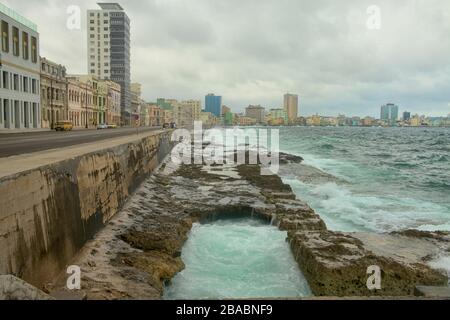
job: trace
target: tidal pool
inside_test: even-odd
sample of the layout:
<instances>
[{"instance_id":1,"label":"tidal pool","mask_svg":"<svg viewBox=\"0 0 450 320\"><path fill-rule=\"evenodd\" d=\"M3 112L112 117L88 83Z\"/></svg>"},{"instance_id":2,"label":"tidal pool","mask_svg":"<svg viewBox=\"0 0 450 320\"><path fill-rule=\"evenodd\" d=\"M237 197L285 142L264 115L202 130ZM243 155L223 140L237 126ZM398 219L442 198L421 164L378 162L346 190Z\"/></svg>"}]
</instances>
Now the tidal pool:
<instances>
[{"instance_id":1,"label":"tidal pool","mask_svg":"<svg viewBox=\"0 0 450 320\"><path fill-rule=\"evenodd\" d=\"M205 224L194 224L188 240L183 248L182 255L186 268L174 277L169 285L165 288L164 299L207 299L297 297L312 296L311 291L292 254L289 245L286 241L287 234L275 227L256 219L247 218L220 220Z\"/></svg>"}]
</instances>

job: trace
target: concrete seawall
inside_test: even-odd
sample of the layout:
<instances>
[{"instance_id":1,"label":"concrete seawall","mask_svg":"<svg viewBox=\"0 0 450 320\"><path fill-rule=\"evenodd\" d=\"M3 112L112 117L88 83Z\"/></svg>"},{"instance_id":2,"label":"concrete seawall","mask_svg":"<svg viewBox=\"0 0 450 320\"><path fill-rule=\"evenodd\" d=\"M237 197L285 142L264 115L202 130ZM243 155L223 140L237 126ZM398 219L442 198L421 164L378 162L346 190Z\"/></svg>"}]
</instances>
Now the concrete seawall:
<instances>
[{"instance_id":1,"label":"concrete seawall","mask_svg":"<svg viewBox=\"0 0 450 320\"><path fill-rule=\"evenodd\" d=\"M129 196L163 159L171 151L170 132L166 131L128 139L118 139L117 144L107 143L56 151L66 159L42 165L43 158L36 155L36 160L31 156L6 158L14 167L18 162L28 159L23 171L0 175L0 274L13 274L38 287L42 287L62 270L87 241L109 221L121 208Z\"/></svg>"}]
</instances>

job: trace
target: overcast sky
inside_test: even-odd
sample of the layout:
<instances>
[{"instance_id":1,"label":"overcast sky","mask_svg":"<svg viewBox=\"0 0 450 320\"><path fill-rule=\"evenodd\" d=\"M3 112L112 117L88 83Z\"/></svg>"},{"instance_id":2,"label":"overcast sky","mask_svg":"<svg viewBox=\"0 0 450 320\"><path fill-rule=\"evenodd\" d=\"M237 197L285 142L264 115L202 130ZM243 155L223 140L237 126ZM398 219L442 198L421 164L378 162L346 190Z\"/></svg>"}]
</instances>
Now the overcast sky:
<instances>
[{"instance_id":1,"label":"overcast sky","mask_svg":"<svg viewBox=\"0 0 450 320\"><path fill-rule=\"evenodd\" d=\"M397 103L401 109L428 115L446 115L450 113L450 0L440 0L258 0L119 0L131 20L131 64L132 81L143 83L143 99L154 101L159 97L182 99L194 98L204 100L204 95L210 92L222 95L224 103L236 112L241 111L249 104L260 104L268 108L281 107L284 92L298 93L300 97L300 114L345 115L378 116L380 105L389 102ZM37 24L40 33L41 55L66 66L69 73L86 73L86 10L97 8L96 1L80 0L0 0ZM76 4L81 8L82 16L81 30L70 30L66 27L67 7ZM368 29L367 20L373 17L366 12L370 5L377 5L381 10L381 30Z\"/></svg>"}]
</instances>

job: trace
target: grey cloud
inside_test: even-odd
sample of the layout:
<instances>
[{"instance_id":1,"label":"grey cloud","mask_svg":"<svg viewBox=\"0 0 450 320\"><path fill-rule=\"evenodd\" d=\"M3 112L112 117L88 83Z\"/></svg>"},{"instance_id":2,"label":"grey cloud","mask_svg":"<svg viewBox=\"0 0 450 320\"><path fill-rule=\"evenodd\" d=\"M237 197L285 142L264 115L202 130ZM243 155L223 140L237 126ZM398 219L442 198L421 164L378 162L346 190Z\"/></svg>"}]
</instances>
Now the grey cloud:
<instances>
[{"instance_id":1,"label":"grey cloud","mask_svg":"<svg viewBox=\"0 0 450 320\"><path fill-rule=\"evenodd\" d=\"M348 0L344 1L314 0L129 0L121 2L132 22L132 79L143 84L144 97L150 101L162 96L166 97L203 99L204 93L213 92L224 95L224 103L239 111L252 102L276 108L282 104L282 95L287 91L300 93L301 113L377 115L381 104L392 101L411 111L438 115L450 113L449 103L450 81L450 40L450 6L447 0ZM7 4L37 23L40 29L42 54L67 66L70 72L86 72L84 15L86 9L96 7L95 1L83 0L14 0ZM70 31L65 28L66 10L70 4L79 4L83 13L83 29L78 31ZM368 30L366 26L368 6L375 4L381 8L382 30Z\"/></svg>"}]
</instances>

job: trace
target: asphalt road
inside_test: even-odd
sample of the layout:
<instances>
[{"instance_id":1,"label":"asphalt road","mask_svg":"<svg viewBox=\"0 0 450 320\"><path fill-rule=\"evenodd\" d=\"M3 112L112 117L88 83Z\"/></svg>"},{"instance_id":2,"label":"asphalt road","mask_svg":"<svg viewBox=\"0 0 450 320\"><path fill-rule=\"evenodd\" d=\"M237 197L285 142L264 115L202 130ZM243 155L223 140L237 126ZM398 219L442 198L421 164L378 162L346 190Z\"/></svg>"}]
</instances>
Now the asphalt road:
<instances>
[{"instance_id":1,"label":"asphalt road","mask_svg":"<svg viewBox=\"0 0 450 320\"><path fill-rule=\"evenodd\" d=\"M17 133L4 133L0 134L0 158L52 149L55 149L79 144L92 142L136 134L138 129L134 128L118 128L116 129L92 130L76 130L68 132L45 131L41 132ZM156 128L139 128L139 133L157 130L162 130L158 127Z\"/></svg>"}]
</instances>

